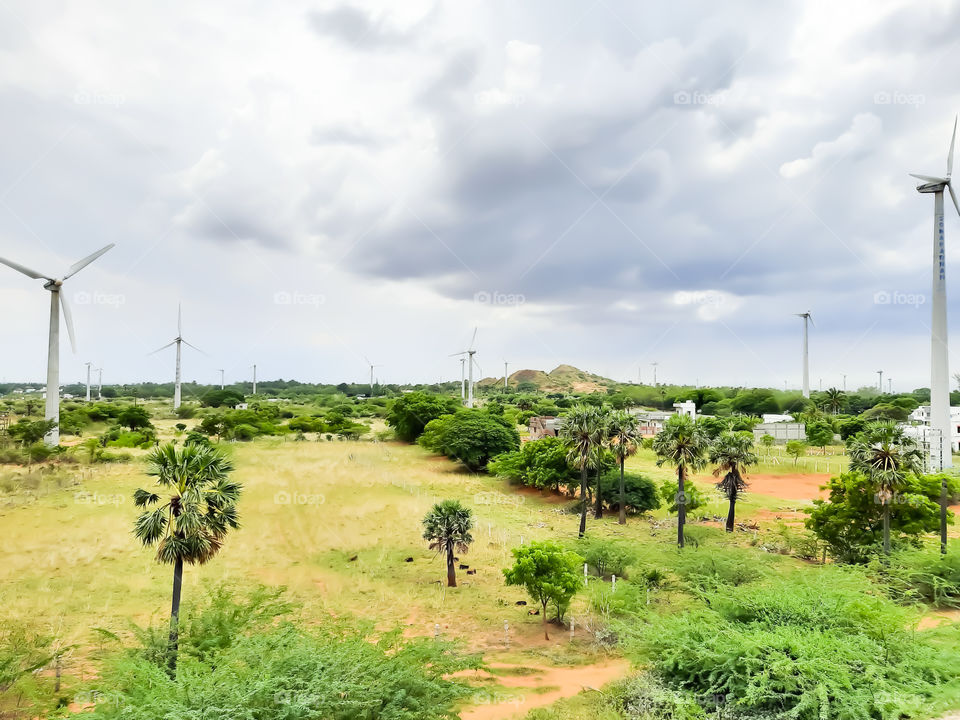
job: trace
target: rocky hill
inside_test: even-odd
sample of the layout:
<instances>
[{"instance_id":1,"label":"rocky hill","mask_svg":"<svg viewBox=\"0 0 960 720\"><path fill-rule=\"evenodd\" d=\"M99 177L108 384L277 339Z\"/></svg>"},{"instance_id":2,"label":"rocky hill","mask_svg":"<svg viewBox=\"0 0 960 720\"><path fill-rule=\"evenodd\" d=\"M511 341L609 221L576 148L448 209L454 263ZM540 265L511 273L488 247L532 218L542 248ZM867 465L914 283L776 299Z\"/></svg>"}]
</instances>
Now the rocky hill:
<instances>
[{"instance_id":1,"label":"rocky hill","mask_svg":"<svg viewBox=\"0 0 960 720\"><path fill-rule=\"evenodd\" d=\"M511 373L508 379L509 386L514 389L521 383L531 383L536 385L537 389L544 392L579 392L583 393L598 392L605 392L608 386L615 384L613 380L581 370L571 365L562 364L547 373L541 370L523 369ZM480 386L489 386L503 383L502 376L498 378L484 378L476 383Z\"/></svg>"}]
</instances>

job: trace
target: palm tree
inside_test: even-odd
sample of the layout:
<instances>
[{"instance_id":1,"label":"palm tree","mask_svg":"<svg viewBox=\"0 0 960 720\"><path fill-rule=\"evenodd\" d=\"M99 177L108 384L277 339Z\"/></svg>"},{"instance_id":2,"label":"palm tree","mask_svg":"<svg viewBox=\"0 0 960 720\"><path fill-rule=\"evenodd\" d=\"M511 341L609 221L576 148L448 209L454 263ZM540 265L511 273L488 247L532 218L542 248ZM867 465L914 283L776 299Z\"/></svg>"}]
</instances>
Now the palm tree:
<instances>
[{"instance_id":1,"label":"palm tree","mask_svg":"<svg viewBox=\"0 0 960 720\"><path fill-rule=\"evenodd\" d=\"M161 495L141 489L136 490L133 497L136 507L145 509L135 522L134 535L146 546L157 546L156 560L174 566L169 645L171 674L176 670L178 642L178 623L184 562L203 565L218 554L228 530L239 528L237 504L243 487L229 477L234 468L229 460L220 452L208 446L193 444L179 448L172 443L157 447L149 454L147 474L157 478L157 485L170 493L165 503L149 510L161 501Z\"/></svg>"},{"instance_id":2,"label":"palm tree","mask_svg":"<svg viewBox=\"0 0 960 720\"><path fill-rule=\"evenodd\" d=\"M824 404L834 415L838 414L843 407L846 401L846 397L844 392L834 387L830 387L824 394Z\"/></svg>"},{"instance_id":3,"label":"palm tree","mask_svg":"<svg viewBox=\"0 0 960 720\"><path fill-rule=\"evenodd\" d=\"M686 512L685 481L688 472L696 471L704 467L709 446L709 440L703 430L694 419L686 415L674 415L669 418L660 432L654 437L653 448L658 456L657 465L669 464L677 467L678 489L678 547L684 547L684 528Z\"/></svg>"},{"instance_id":4,"label":"palm tree","mask_svg":"<svg viewBox=\"0 0 960 720\"><path fill-rule=\"evenodd\" d=\"M559 433L568 445L568 460L581 471L580 497L582 502L579 531L579 537L584 537L586 526L587 502L587 473L594 450L603 443L603 427L600 414L597 408L582 404L573 407L565 417Z\"/></svg>"},{"instance_id":5,"label":"palm tree","mask_svg":"<svg viewBox=\"0 0 960 720\"><path fill-rule=\"evenodd\" d=\"M710 450L710 462L718 465L713 472L714 476L721 478L715 485L729 500L729 508L725 526L727 532L733 532L735 520L735 507L739 494L747 488L745 477L747 467L757 464L758 459L753 450L753 439L750 434L725 431L718 436Z\"/></svg>"},{"instance_id":6,"label":"palm tree","mask_svg":"<svg viewBox=\"0 0 960 720\"><path fill-rule=\"evenodd\" d=\"M641 438L638 419L627 411L618 411L610 415L607 427L610 448L619 462L620 468L619 493L619 518L618 522L622 525L626 523L626 510L624 473L625 459L636 452Z\"/></svg>"},{"instance_id":7,"label":"palm tree","mask_svg":"<svg viewBox=\"0 0 960 720\"><path fill-rule=\"evenodd\" d=\"M434 505L422 521L424 528L423 538L429 541L431 550L446 554L448 587L457 587L455 568L455 552L466 553L473 540L470 532L473 527L472 511L455 500L446 500Z\"/></svg>"},{"instance_id":8,"label":"palm tree","mask_svg":"<svg viewBox=\"0 0 960 720\"><path fill-rule=\"evenodd\" d=\"M907 473L921 474L923 470L924 456L915 440L904 435L903 430L891 421L873 422L851 442L849 452L851 469L863 472L870 477L877 491L876 496L883 507L883 550L886 555L890 555L890 525L891 503L895 492L901 488Z\"/></svg>"}]
</instances>

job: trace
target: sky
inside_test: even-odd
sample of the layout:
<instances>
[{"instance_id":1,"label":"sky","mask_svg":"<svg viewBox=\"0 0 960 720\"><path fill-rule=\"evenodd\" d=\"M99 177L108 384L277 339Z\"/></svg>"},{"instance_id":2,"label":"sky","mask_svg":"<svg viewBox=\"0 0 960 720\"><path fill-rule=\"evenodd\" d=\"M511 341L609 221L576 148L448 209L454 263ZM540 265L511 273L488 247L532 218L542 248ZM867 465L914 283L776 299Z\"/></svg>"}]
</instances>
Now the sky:
<instances>
[{"instance_id":1,"label":"sky","mask_svg":"<svg viewBox=\"0 0 960 720\"><path fill-rule=\"evenodd\" d=\"M398 2L99 2L0 0L0 256L57 277L78 260L110 242L117 246L65 283L78 337L75 355L63 337L61 379L80 380L87 360L104 369L104 382L171 381L174 350L148 354L175 338L178 304L182 304L184 338L202 351L184 348L184 379L213 383L223 367L228 383L258 377L320 382L366 381L372 361L378 381L393 383L460 379L459 352L476 336L478 376L566 363L621 381L663 382L799 388L801 378L801 312L811 311L810 358L812 389L876 384L880 368L894 391L928 386L933 198L918 194L908 172L942 175L959 98L960 1L645 3L610 0L409 0ZM0 307L4 308L0 380L39 381L45 377L49 297L38 282L0 265ZM946 233L952 369L960 369L959 218L947 200Z\"/></svg>"}]
</instances>

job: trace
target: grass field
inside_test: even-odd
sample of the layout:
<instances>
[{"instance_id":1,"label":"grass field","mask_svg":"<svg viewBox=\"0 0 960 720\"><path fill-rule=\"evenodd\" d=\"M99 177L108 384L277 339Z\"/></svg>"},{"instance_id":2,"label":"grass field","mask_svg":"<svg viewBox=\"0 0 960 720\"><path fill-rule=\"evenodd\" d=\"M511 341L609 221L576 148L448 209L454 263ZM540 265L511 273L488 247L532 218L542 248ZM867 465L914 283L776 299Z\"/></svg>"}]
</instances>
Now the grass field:
<instances>
[{"instance_id":1,"label":"grass field","mask_svg":"<svg viewBox=\"0 0 960 720\"><path fill-rule=\"evenodd\" d=\"M186 568L183 599L188 603L215 583L283 585L302 604L305 623L321 623L331 615L360 617L383 629L401 626L408 635L439 635L459 639L501 667L526 666L541 668L542 680L513 686L489 678L469 717L505 717L558 698L547 668L566 666L610 667L611 657L584 634L554 628L551 642L544 641L538 617L528 616L523 590L504 586L501 569L510 564L510 548L531 540L575 537L577 517L566 511L567 500L514 488L492 477L470 473L415 446L392 443L335 441L305 442L269 438L250 443L225 444L245 489L240 506L243 527L230 536L221 554L207 566ZM155 563L152 551L139 547L130 532L136 512L131 497L134 489L151 485L139 458L129 463L75 467L64 487L43 485L34 493L7 492L0 507L0 600L10 621L44 625L77 649L64 665L65 683L78 683L95 672L91 659L100 643L95 627L125 636L131 620L141 624L167 617L172 569ZM459 588L447 589L442 581L446 570L421 538L420 520L434 502L447 498L461 499L474 510L477 523L473 548L459 560L477 574L458 571ZM651 557L665 558L677 552L672 543L675 532L662 509L649 518L631 518L626 526L619 526L614 515L588 524L590 536L631 539ZM739 504L739 518L759 520L761 532L776 530L778 513L788 515L810 502L788 491L795 480L785 475L764 480L768 493L748 493ZM726 535L708 521L693 533L716 545L755 543L756 531ZM657 468L651 451L642 451L628 464L658 480L672 476L670 468ZM726 504L704 475L696 481L710 495L710 503L694 515L725 515ZM582 594L570 609L582 629L592 619ZM781 566L800 567L799 559L771 556Z\"/></svg>"}]
</instances>

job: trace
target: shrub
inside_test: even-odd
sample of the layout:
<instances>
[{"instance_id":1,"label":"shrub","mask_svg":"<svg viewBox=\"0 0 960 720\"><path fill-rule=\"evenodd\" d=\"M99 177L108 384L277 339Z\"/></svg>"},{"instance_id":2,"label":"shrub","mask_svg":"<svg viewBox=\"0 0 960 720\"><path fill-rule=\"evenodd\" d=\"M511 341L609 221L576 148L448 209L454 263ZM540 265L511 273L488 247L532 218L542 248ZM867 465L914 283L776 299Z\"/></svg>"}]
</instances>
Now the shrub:
<instances>
[{"instance_id":1,"label":"shrub","mask_svg":"<svg viewBox=\"0 0 960 720\"><path fill-rule=\"evenodd\" d=\"M828 718L865 720L915 715L925 709L941 684L957 680L960 657L953 648L935 647L920 636L905 629L912 615L883 597L864 592L862 575L830 568L756 585L746 585L701 593L707 607L654 620L639 643L659 677L672 686L693 693L709 711L719 706L733 715L767 713L771 716L813 720Z\"/></svg>"},{"instance_id":2,"label":"shrub","mask_svg":"<svg viewBox=\"0 0 960 720\"><path fill-rule=\"evenodd\" d=\"M429 422L453 411L457 406L456 400L422 392L410 392L396 400L387 415L387 423L394 428L396 436L400 441L413 442L420 436Z\"/></svg>"},{"instance_id":3,"label":"shrub","mask_svg":"<svg viewBox=\"0 0 960 720\"><path fill-rule=\"evenodd\" d=\"M554 437L547 437L522 444L518 450L499 454L490 461L488 471L512 482L539 489L549 489L557 491L564 489L568 492L579 483L579 473L574 470L567 461L567 447L561 439Z\"/></svg>"},{"instance_id":4,"label":"shrub","mask_svg":"<svg viewBox=\"0 0 960 720\"><path fill-rule=\"evenodd\" d=\"M484 469L491 458L497 455L517 449L520 444L518 432L514 426L502 418L477 410L465 410L452 415L446 415L431 421L427 425L418 442L425 448L448 456L461 462L470 470L477 471Z\"/></svg>"},{"instance_id":5,"label":"shrub","mask_svg":"<svg viewBox=\"0 0 960 720\"><path fill-rule=\"evenodd\" d=\"M871 573L887 586L892 597L903 602L923 601L937 607L960 607L960 551L954 549L942 556L937 550L924 549L902 551L894 554L887 563L874 562L871 566Z\"/></svg>"},{"instance_id":6,"label":"shrub","mask_svg":"<svg viewBox=\"0 0 960 720\"><path fill-rule=\"evenodd\" d=\"M703 548L678 556L673 562L674 570L679 578L696 588L714 588L720 586L738 586L758 580L764 575L769 562L766 557L742 548Z\"/></svg>"},{"instance_id":7,"label":"shrub","mask_svg":"<svg viewBox=\"0 0 960 720\"><path fill-rule=\"evenodd\" d=\"M610 575L625 576L627 568L631 566L636 560L636 555L626 544L591 538L585 538L578 541L575 547L576 551L596 572L598 576L603 577Z\"/></svg>"},{"instance_id":8,"label":"shrub","mask_svg":"<svg viewBox=\"0 0 960 720\"><path fill-rule=\"evenodd\" d=\"M647 477L638 473L627 472L624 474L625 502L627 512L641 514L661 507L661 501L657 487L653 481ZM601 475L602 496L607 506L613 510L619 510L619 469L614 469ZM688 494L695 490L688 479L685 483ZM688 502L687 511L693 509Z\"/></svg>"},{"instance_id":9,"label":"shrub","mask_svg":"<svg viewBox=\"0 0 960 720\"><path fill-rule=\"evenodd\" d=\"M660 494L663 499L668 505L668 512L676 514L679 508L678 502L679 496L677 479L668 479L662 483L660 490ZM694 510L700 508L705 504L705 500L699 490L688 477L685 482L686 511L688 514Z\"/></svg>"}]
</instances>

